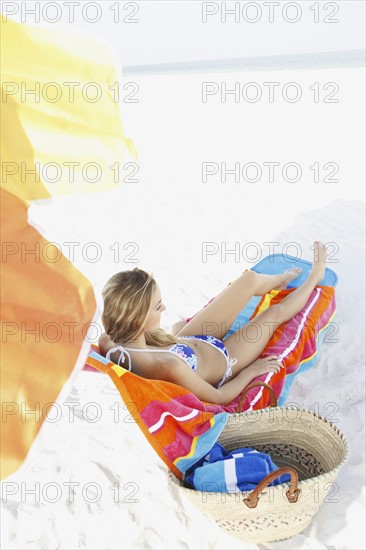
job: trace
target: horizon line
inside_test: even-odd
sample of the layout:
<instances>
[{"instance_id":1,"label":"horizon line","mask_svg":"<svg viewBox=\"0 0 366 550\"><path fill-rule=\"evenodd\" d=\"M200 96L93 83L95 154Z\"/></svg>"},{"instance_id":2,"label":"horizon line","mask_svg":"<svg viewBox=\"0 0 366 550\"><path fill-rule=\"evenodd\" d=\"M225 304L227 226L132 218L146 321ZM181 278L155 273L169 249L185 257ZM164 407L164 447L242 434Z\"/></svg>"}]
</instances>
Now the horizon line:
<instances>
[{"instance_id":1,"label":"horizon line","mask_svg":"<svg viewBox=\"0 0 366 550\"><path fill-rule=\"evenodd\" d=\"M331 68L344 68L365 67L365 58L366 50L358 49L360 50L350 50L293 54L286 54L257 56L242 58L231 58L176 62L127 66L123 66L122 72L127 75L173 73L195 73L249 71L298 69Z\"/></svg>"}]
</instances>

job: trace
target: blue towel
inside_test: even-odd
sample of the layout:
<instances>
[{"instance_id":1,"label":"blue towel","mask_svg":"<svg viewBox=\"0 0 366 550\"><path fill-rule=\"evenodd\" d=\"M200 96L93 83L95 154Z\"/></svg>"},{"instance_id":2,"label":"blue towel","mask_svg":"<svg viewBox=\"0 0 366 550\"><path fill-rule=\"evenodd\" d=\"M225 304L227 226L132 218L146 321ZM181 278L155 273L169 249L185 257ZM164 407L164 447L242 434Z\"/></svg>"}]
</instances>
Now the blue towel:
<instances>
[{"instance_id":1,"label":"blue towel","mask_svg":"<svg viewBox=\"0 0 366 550\"><path fill-rule=\"evenodd\" d=\"M270 473L278 468L267 454L259 452L251 448L239 448L228 453L224 447L219 443L215 443L210 452L190 468L186 473L185 480L187 486L193 489L208 492L239 492L252 490L258 485L260 481ZM284 474L270 483L269 486L284 483L290 481L290 474Z\"/></svg>"}]
</instances>

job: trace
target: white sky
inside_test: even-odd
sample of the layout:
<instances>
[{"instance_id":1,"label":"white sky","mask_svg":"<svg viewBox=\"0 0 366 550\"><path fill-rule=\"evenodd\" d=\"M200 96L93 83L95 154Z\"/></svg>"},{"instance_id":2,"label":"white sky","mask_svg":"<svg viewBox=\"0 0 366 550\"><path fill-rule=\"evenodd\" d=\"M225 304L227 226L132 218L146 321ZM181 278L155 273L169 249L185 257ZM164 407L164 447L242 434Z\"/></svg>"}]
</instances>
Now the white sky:
<instances>
[{"instance_id":1,"label":"white sky","mask_svg":"<svg viewBox=\"0 0 366 550\"><path fill-rule=\"evenodd\" d=\"M116 47L122 60L123 66L189 61L315 52L365 49L365 2L361 0L344 0L333 2L300 0L296 2L280 1L274 8L274 21L270 23L270 9L268 5L276 2L255 1L204 2L193 0L168 0L162 1L150 0L131 2L91 2L83 0L74 3L74 26L107 39ZM31 24L66 24L70 20L71 2L3 2L2 13L12 14L12 18ZM220 21L224 14L221 4L228 10L238 6L239 22L235 22L235 15L227 15L226 23ZM207 23L202 22L202 12L205 4L208 10L217 10L215 14L207 16ZM293 23L286 22L283 15L286 6L288 18L293 19L298 12L299 21ZM253 20L258 13L259 20L255 23L246 22L242 9L247 9L247 19ZM27 10L39 9L39 20ZM314 22L315 13L314 6L319 9L319 22ZM329 24L323 20L327 17L338 22ZM127 19L136 20L136 23L126 21ZM59 19L58 23L52 22Z\"/></svg>"}]
</instances>

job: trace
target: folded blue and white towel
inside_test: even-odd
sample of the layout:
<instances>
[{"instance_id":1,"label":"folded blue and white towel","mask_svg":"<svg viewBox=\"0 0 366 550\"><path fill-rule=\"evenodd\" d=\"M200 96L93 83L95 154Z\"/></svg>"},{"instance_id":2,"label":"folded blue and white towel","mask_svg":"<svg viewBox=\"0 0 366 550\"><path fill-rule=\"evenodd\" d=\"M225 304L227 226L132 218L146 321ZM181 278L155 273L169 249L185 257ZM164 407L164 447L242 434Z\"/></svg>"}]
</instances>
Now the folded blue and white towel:
<instances>
[{"instance_id":1,"label":"folded blue and white towel","mask_svg":"<svg viewBox=\"0 0 366 550\"><path fill-rule=\"evenodd\" d=\"M255 488L263 478L273 471L278 469L269 455L257 451L251 448L239 448L228 453L224 447L219 443L215 443L210 452L190 468L186 473L185 479L187 486L193 489L208 492L239 492L251 490ZM272 482L268 486L284 483L290 481L290 474L284 474Z\"/></svg>"}]
</instances>

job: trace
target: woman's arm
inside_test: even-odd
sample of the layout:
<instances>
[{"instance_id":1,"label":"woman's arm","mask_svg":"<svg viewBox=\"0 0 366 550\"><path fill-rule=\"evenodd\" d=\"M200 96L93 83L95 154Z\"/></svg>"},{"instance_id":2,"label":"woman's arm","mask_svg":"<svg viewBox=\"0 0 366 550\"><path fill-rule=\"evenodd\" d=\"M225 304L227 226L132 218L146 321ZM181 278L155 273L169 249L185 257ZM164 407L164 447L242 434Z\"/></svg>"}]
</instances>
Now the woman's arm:
<instances>
[{"instance_id":1,"label":"woman's arm","mask_svg":"<svg viewBox=\"0 0 366 550\"><path fill-rule=\"evenodd\" d=\"M217 389L194 373L178 360L180 362L173 361L165 364L162 368L161 374L164 380L177 384L187 389L197 396L201 401L223 405L227 405L255 378L266 372L277 372L281 369L278 365L272 366L268 365L264 366L249 366L238 373L234 379L224 384L221 388Z\"/></svg>"},{"instance_id":2,"label":"woman's arm","mask_svg":"<svg viewBox=\"0 0 366 550\"><path fill-rule=\"evenodd\" d=\"M224 400L220 403L224 405L228 404L239 395L239 393L247 387L251 381L266 372L279 372L280 368L278 365L274 366L268 366L265 368L261 368L257 366L251 365L242 370L237 374L235 378L230 381L225 383L218 391L220 391L222 395L222 400Z\"/></svg>"},{"instance_id":3,"label":"woman's arm","mask_svg":"<svg viewBox=\"0 0 366 550\"><path fill-rule=\"evenodd\" d=\"M241 371L231 380L218 389L213 386L201 378L185 365L178 358L167 361L154 361L154 365L151 367L150 363L145 364L147 368L138 373L145 378L152 379L162 380L174 383L187 389L203 401L223 405L229 404L253 379L267 372L279 372L280 366L276 364L267 364L263 363L254 365L250 365ZM99 339L99 347L102 355L106 355L106 350L110 348L113 343L105 332Z\"/></svg>"}]
</instances>

